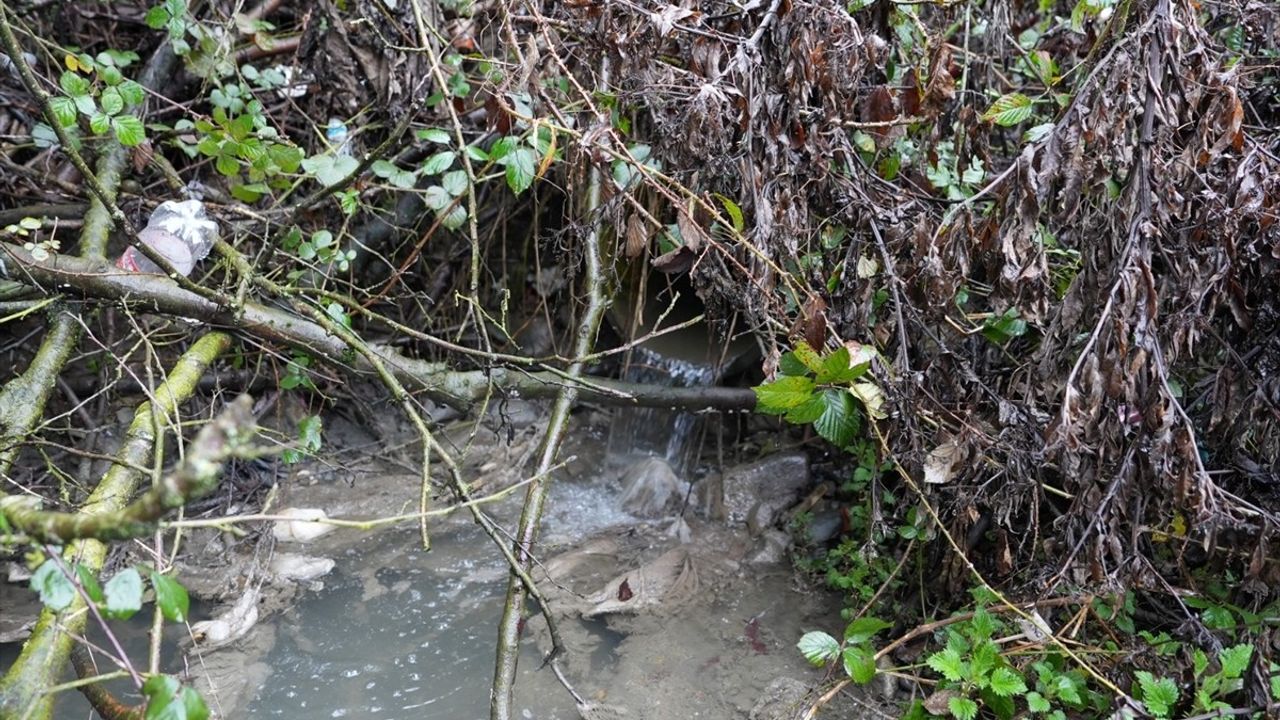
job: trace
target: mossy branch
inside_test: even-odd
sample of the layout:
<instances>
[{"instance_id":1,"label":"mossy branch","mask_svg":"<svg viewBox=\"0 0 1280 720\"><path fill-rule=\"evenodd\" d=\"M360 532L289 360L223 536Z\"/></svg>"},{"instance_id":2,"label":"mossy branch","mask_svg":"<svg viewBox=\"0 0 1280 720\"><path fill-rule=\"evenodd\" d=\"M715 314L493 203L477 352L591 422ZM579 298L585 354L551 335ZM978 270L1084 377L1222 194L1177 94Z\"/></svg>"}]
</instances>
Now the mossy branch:
<instances>
[{"instance_id":1,"label":"mossy branch","mask_svg":"<svg viewBox=\"0 0 1280 720\"><path fill-rule=\"evenodd\" d=\"M216 488L227 460L254 454L249 442L255 433L251 397L242 395L227 406L215 419L204 426L187 449L186 455L176 468L136 500L118 511L91 515L40 510L38 498L23 496L0 497L0 514L12 528L40 542L60 544L76 539L119 540L142 537L151 533L166 512L207 495Z\"/></svg>"}]
</instances>

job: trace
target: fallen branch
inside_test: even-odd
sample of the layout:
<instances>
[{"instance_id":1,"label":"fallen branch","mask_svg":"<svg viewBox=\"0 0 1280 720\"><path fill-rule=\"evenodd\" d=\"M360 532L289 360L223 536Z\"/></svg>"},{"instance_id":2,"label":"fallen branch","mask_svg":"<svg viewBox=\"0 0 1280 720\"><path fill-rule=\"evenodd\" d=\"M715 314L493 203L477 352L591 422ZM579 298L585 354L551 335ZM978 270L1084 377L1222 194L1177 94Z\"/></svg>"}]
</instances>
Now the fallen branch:
<instances>
[{"instance_id":1,"label":"fallen branch","mask_svg":"<svg viewBox=\"0 0 1280 720\"><path fill-rule=\"evenodd\" d=\"M143 537L154 531L157 523L167 511L208 495L217 487L225 464L229 459L249 456L248 444L255 431L251 397L242 395L230 404L212 421L202 428L176 469L136 500L118 511L88 515L84 514L41 510L39 498L25 495L0 497L0 515L13 528L42 543L65 543L76 539L119 540Z\"/></svg>"},{"instance_id":2,"label":"fallen branch","mask_svg":"<svg viewBox=\"0 0 1280 720\"><path fill-rule=\"evenodd\" d=\"M125 272L104 262L56 254L39 261L19 245L0 242L0 275L39 287L48 293L65 293L73 291L85 297L129 304L149 312L184 318L240 331L262 340L277 342L359 372L373 373L372 365L355 354L347 342L310 320L281 309L247 301L237 312L184 289L165 276ZM393 375L409 389L464 411L484 396L490 382L513 397L538 398L555 396L561 388L573 386L582 399L616 405L669 407L695 411L749 411L755 407L755 395L750 389L717 387L663 387L596 378L571 380L560 374L499 367L484 371L456 372L443 365L406 357L386 346L370 345Z\"/></svg>"}]
</instances>

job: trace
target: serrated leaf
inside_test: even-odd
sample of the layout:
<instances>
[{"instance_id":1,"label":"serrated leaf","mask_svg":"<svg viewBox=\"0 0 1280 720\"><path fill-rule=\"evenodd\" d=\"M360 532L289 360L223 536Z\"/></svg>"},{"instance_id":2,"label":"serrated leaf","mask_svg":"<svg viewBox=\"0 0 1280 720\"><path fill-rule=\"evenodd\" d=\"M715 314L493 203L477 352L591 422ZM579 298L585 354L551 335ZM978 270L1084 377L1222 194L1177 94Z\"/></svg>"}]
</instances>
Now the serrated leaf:
<instances>
[{"instance_id":1,"label":"serrated leaf","mask_svg":"<svg viewBox=\"0 0 1280 720\"><path fill-rule=\"evenodd\" d=\"M804 634L796 646L808 662L815 666L822 666L835 659L840 652L840 647L836 639L827 633L819 631L814 631Z\"/></svg>"},{"instance_id":2,"label":"serrated leaf","mask_svg":"<svg viewBox=\"0 0 1280 720\"><path fill-rule=\"evenodd\" d=\"M79 96L87 96L91 91L91 83L85 78L77 73L69 71L65 71L60 75L59 84L63 91L73 98Z\"/></svg>"},{"instance_id":3,"label":"serrated leaf","mask_svg":"<svg viewBox=\"0 0 1280 720\"><path fill-rule=\"evenodd\" d=\"M441 178L441 186L452 196L456 197L462 195L467 189L469 182L468 177L465 170L456 170L444 174Z\"/></svg>"},{"instance_id":4,"label":"serrated leaf","mask_svg":"<svg viewBox=\"0 0 1280 720\"><path fill-rule=\"evenodd\" d=\"M171 622L185 622L189 611L189 596L185 587L172 577L154 572L150 572L150 579L155 592L155 601L163 616Z\"/></svg>"},{"instance_id":5,"label":"serrated leaf","mask_svg":"<svg viewBox=\"0 0 1280 720\"><path fill-rule=\"evenodd\" d=\"M844 448L852 442L860 426L860 419L850 394L840 389L827 389L822 391L823 413L812 424L818 434L837 447Z\"/></svg>"},{"instance_id":6,"label":"serrated leaf","mask_svg":"<svg viewBox=\"0 0 1280 720\"><path fill-rule=\"evenodd\" d=\"M1033 109L1033 101L1026 95L1017 92L1004 95L996 99L983 115L982 119L988 122L993 122L1001 126L1008 127L1021 123L1029 118Z\"/></svg>"},{"instance_id":7,"label":"serrated leaf","mask_svg":"<svg viewBox=\"0 0 1280 720\"><path fill-rule=\"evenodd\" d=\"M823 413L825 409L825 404L821 395L815 395L810 397L807 401L796 407L786 412L784 418L787 422L798 425L803 425L811 423L818 419Z\"/></svg>"},{"instance_id":8,"label":"serrated leaf","mask_svg":"<svg viewBox=\"0 0 1280 720\"><path fill-rule=\"evenodd\" d=\"M892 624L875 617L868 616L856 619L847 626L844 634L846 643L853 644L861 644L866 642L879 632L892 626Z\"/></svg>"},{"instance_id":9,"label":"serrated leaf","mask_svg":"<svg viewBox=\"0 0 1280 720\"><path fill-rule=\"evenodd\" d=\"M1221 651L1219 658L1222 674L1225 678L1232 679L1241 677L1247 668L1252 655L1253 646L1248 644L1240 644Z\"/></svg>"},{"instance_id":10,"label":"serrated leaf","mask_svg":"<svg viewBox=\"0 0 1280 720\"><path fill-rule=\"evenodd\" d=\"M996 694L1005 697L1016 694L1023 694L1028 690L1025 681L1016 671L1008 667L998 667L991 673L988 686Z\"/></svg>"},{"instance_id":11,"label":"serrated leaf","mask_svg":"<svg viewBox=\"0 0 1280 720\"><path fill-rule=\"evenodd\" d=\"M125 147L134 147L140 144L146 139L144 126L139 119L131 115L120 115L112 118L111 124L118 141Z\"/></svg>"},{"instance_id":12,"label":"serrated leaf","mask_svg":"<svg viewBox=\"0 0 1280 720\"><path fill-rule=\"evenodd\" d=\"M821 372L823 360L819 353L810 346L805 341L801 341L796 344L792 351L796 357L807 369L815 374Z\"/></svg>"},{"instance_id":13,"label":"serrated leaf","mask_svg":"<svg viewBox=\"0 0 1280 720\"><path fill-rule=\"evenodd\" d=\"M145 91L141 85L131 80L126 80L119 85L117 89L121 96L128 106L135 106L141 104L145 97Z\"/></svg>"},{"instance_id":14,"label":"serrated leaf","mask_svg":"<svg viewBox=\"0 0 1280 720\"><path fill-rule=\"evenodd\" d=\"M62 96L50 98L50 107L55 117L58 124L63 127L69 127L75 125L78 114L75 104L70 98Z\"/></svg>"},{"instance_id":15,"label":"serrated leaf","mask_svg":"<svg viewBox=\"0 0 1280 720\"><path fill-rule=\"evenodd\" d=\"M959 652L954 647L948 647L943 650L935 653L927 658L926 662L930 668L949 681L958 682L963 678L967 670L966 664L961 657Z\"/></svg>"},{"instance_id":16,"label":"serrated leaf","mask_svg":"<svg viewBox=\"0 0 1280 720\"><path fill-rule=\"evenodd\" d=\"M530 187L534 179L537 157L534 151L528 148L518 148L504 156L501 161L506 167L505 177L509 188L518 195Z\"/></svg>"},{"instance_id":17,"label":"serrated leaf","mask_svg":"<svg viewBox=\"0 0 1280 720\"><path fill-rule=\"evenodd\" d=\"M95 112L89 119L90 130L97 135L103 135L111 129L111 117L105 113Z\"/></svg>"},{"instance_id":18,"label":"serrated leaf","mask_svg":"<svg viewBox=\"0 0 1280 720\"><path fill-rule=\"evenodd\" d=\"M845 672L855 683L864 684L869 683L876 676L877 668L873 651L867 647L859 645L845 647L842 653L842 658Z\"/></svg>"},{"instance_id":19,"label":"serrated leaf","mask_svg":"<svg viewBox=\"0 0 1280 720\"><path fill-rule=\"evenodd\" d=\"M958 720L973 720L977 716L978 708L976 702L971 699L964 697L952 697L948 703L948 709L952 716Z\"/></svg>"},{"instance_id":20,"label":"serrated leaf","mask_svg":"<svg viewBox=\"0 0 1280 720\"><path fill-rule=\"evenodd\" d=\"M453 164L456 158L456 153L452 151L445 151L435 154L428 158L422 165L421 169L423 173L430 175L439 174L449 169Z\"/></svg>"},{"instance_id":21,"label":"serrated leaf","mask_svg":"<svg viewBox=\"0 0 1280 720\"><path fill-rule=\"evenodd\" d=\"M115 115L123 111L125 104L124 100L119 91L114 87L109 87L102 91L100 102L103 111L109 115Z\"/></svg>"},{"instance_id":22,"label":"serrated leaf","mask_svg":"<svg viewBox=\"0 0 1280 720\"><path fill-rule=\"evenodd\" d=\"M1178 697L1178 690L1173 680L1168 678L1155 678L1150 672L1140 670L1135 672L1142 692L1142 700L1147 709L1158 718L1167 718Z\"/></svg>"},{"instance_id":23,"label":"serrated leaf","mask_svg":"<svg viewBox=\"0 0 1280 720\"><path fill-rule=\"evenodd\" d=\"M91 115L97 111L97 105L95 99L90 95L77 95L72 97L73 103L79 113L86 115Z\"/></svg>"},{"instance_id":24,"label":"serrated leaf","mask_svg":"<svg viewBox=\"0 0 1280 720\"><path fill-rule=\"evenodd\" d=\"M140 610L142 605L143 585L141 577L135 568L129 568L116 574L104 587L105 616L115 619L127 619Z\"/></svg>"},{"instance_id":25,"label":"serrated leaf","mask_svg":"<svg viewBox=\"0 0 1280 720\"><path fill-rule=\"evenodd\" d=\"M468 216L466 208L460 204L454 204L444 215L440 223L449 230L458 230L466 221Z\"/></svg>"},{"instance_id":26,"label":"serrated leaf","mask_svg":"<svg viewBox=\"0 0 1280 720\"><path fill-rule=\"evenodd\" d=\"M996 625L994 617L983 607L978 607L974 612L973 616L969 623L969 633L970 639L976 642L990 639L996 631Z\"/></svg>"},{"instance_id":27,"label":"serrated leaf","mask_svg":"<svg viewBox=\"0 0 1280 720\"><path fill-rule=\"evenodd\" d=\"M811 378L799 376L783 376L774 381L753 388L757 398L757 411L772 414L780 414L797 407L810 400L813 396L814 385Z\"/></svg>"},{"instance_id":28,"label":"serrated leaf","mask_svg":"<svg viewBox=\"0 0 1280 720\"><path fill-rule=\"evenodd\" d=\"M64 609L71 604L76 595L75 587L53 560L45 560L30 578L30 587L39 593L41 602L47 607L56 612Z\"/></svg>"},{"instance_id":29,"label":"serrated leaf","mask_svg":"<svg viewBox=\"0 0 1280 720\"><path fill-rule=\"evenodd\" d=\"M449 206L453 201L453 197L443 188L439 186L430 186L423 192L423 200L425 205L429 208L438 212Z\"/></svg>"},{"instance_id":30,"label":"serrated leaf","mask_svg":"<svg viewBox=\"0 0 1280 720\"><path fill-rule=\"evenodd\" d=\"M1026 694L1025 698L1030 711L1034 713L1047 713L1051 708L1051 704L1044 696L1037 692L1032 691Z\"/></svg>"}]
</instances>

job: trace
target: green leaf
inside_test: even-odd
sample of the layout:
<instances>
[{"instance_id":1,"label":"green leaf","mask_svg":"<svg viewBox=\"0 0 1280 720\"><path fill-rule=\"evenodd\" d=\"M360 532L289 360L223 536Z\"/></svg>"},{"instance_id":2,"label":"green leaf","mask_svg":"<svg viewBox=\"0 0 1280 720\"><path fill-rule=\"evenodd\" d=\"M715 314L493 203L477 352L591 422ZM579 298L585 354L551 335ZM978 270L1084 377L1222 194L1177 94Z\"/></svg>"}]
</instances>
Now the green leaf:
<instances>
[{"instance_id":1,"label":"green leaf","mask_svg":"<svg viewBox=\"0 0 1280 720\"><path fill-rule=\"evenodd\" d=\"M92 87L90 81L77 73L70 71L65 71L60 75L59 83L62 90L72 97L83 96L89 95Z\"/></svg>"},{"instance_id":2,"label":"green leaf","mask_svg":"<svg viewBox=\"0 0 1280 720\"><path fill-rule=\"evenodd\" d=\"M462 195L466 190L469 184L468 177L465 170L456 170L444 174L441 179L441 186L452 196L456 197Z\"/></svg>"},{"instance_id":3,"label":"green leaf","mask_svg":"<svg viewBox=\"0 0 1280 720\"><path fill-rule=\"evenodd\" d=\"M123 111L125 104L124 100L119 91L113 87L108 87L101 94L100 101L103 111L109 115L116 115Z\"/></svg>"},{"instance_id":4,"label":"green leaf","mask_svg":"<svg viewBox=\"0 0 1280 720\"><path fill-rule=\"evenodd\" d=\"M817 382L821 384L844 384L852 382L865 374L869 367L869 363L853 364L851 353L847 347L842 346L824 359L820 368L817 372Z\"/></svg>"},{"instance_id":5,"label":"green leaf","mask_svg":"<svg viewBox=\"0 0 1280 720\"><path fill-rule=\"evenodd\" d=\"M929 667L949 681L958 682L967 674L967 665L961 657L960 653L954 647L948 647L943 650L935 653L927 658L926 662Z\"/></svg>"},{"instance_id":6,"label":"green leaf","mask_svg":"<svg viewBox=\"0 0 1280 720\"><path fill-rule=\"evenodd\" d=\"M825 410L825 404L823 398L819 395L814 395L800 405L786 412L784 419L791 424L802 425L811 423L820 418Z\"/></svg>"},{"instance_id":7,"label":"green leaf","mask_svg":"<svg viewBox=\"0 0 1280 720\"><path fill-rule=\"evenodd\" d=\"M50 98L50 107L55 117L58 124L63 127L69 127L75 125L77 120L78 112L74 102L70 98L62 96L59 96Z\"/></svg>"},{"instance_id":8,"label":"green leaf","mask_svg":"<svg viewBox=\"0 0 1280 720\"><path fill-rule=\"evenodd\" d=\"M784 375L793 376L803 376L809 374L809 369L800 360L793 351L787 351L781 356L779 364L779 369Z\"/></svg>"},{"instance_id":9,"label":"green leaf","mask_svg":"<svg viewBox=\"0 0 1280 720\"><path fill-rule=\"evenodd\" d=\"M143 685L142 694L148 698L145 716L145 720L207 720L209 712L202 698L193 688L181 685L176 678L166 675L157 675L149 678Z\"/></svg>"},{"instance_id":10,"label":"green leaf","mask_svg":"<svg viewBox=\"0 0 1280 720\"><path fill-rule=\"evenodd\" d=\"M998 695L1005 697L1016 694L1024 694L1027 690L1026 684L1021 675L1011 668L1007 667L998 667L991 674L989 680L989 688Z\"/></svg>"},{"instance_id":11,"label":"green leaf","mask_svg":"<svg viewBox=\"0 0 1280 720\"><path fill-rule=\"evenodd\" d=\"M975 701L966 697L952 697L948 703L948 708L952 716L959 720L973 720L977 715L978 707Z\"/></svg>"},{"instance_id":12,"label":"green leaf","mask_svg":"<svg viewBox=\"0 0 1280 720\"><path fill-rule=\"evenodd\" d=\"M429 175L439 174L449 169L453 164L456 158L456 153L452 151L445 151L435 154L428 158L423 164L421 168L422 172Z\"/></svg>"},{"instance_id":13,"label":"green leaf","mask_svg":"<svg viewBox=\"0 0 1280 720\"><path fill-rule=\"evenodd\" d=\"M60 611L69 606L76 596L76 591L72 583L53 560L48 559L35 571L30 580L30 587L39 593L41 601L44 605L55 612Z\"/></svg>"},{"instance_id":14,"label":"green leaf","mask_svg":"<svg viewBox=\"0 0 1280 720\"><path fill-rule=\"evenodd\" d=\"M105 616L115 619L127 619L140 610L142 605L143 585L141 577L136 569L129 568L118 573L106 584L104 589L105 603Z\"/></svg>"},{"instance_id":15,"label":"green leaf","mask_svg":"<svg viewBox=\"0 0 1280 720\"><path fill-rule=\"evenodd\" d=\"M446 130L438 128L429 128L416 131L416 135L419 139L436 144L443 144L448 145L451 141L451 136Z\"/></svg>"},{"instance_id":16,"label":"green leaf","mask_svg":"<svg viewBox=\"0 0 1280 720\"><path fill-rule=\"evenodd\" d=\"M189 611L189 597L186 588L173 578L153 571L149 576L156 595L155 601L163 616L171 622L185 622Z\"/></svg>"},{"instance_id":17,"label":"green leaf","mask_svg":"<svg viewBox=\"0 0 1280 720\"><path fill-rule=\"evenodd\" d=\"M424 191L423 198L424 204L429 208L438 212L442 211L453 202L453 197L443 188L439 186L430 186Z\"/></svg>"},{"instance_id":18,"label":"green leaf","mask_svg":"<svg viewBox=\"0 0 1280 720\"><path fill-rule=\"evenodd\" d=\"M993 122L1001 126L1008 127L1021 123L1029 118L1033 109L1033 101L1024 94L1015 92L1006 94L995 100L983 115L982 119L988 122Z\"/></svg>"},{"instance_id":19,"label":"green leaf","mask_svg":"<svg viewBox=\"0 0 1280 720\"><path fill-rule=\"evenodd\" d=\"M874 653L870 648L863 645L853 645L843 649L842 656L844 668L848 676L855 682L859 684L865 684L869 682L876 676L877 668Z\"/></svg>"},{"instance_id":20,"label":"green leaf","mask_svg":"<svg viewBox=\"0 0 1280 720\"><path fill-rule=\"evenodd\" d=\"M740 207L733 201L727 197L718 193L714 195L724 208L726 212L730 217L734 230L738 233L742 233L745 228L744 216Z\"/></svg>"},{"instance_id":21,"label":"green leaf","mask_svg":"<svg viewBox=\"0 0 1280 720\"><path fill-rule=\"evenodd\" d=\"M442 225L450 230L456 230L461 227L466 221L468 216L466 208L460 204L454 204L443 217L441 221Z\"/></svg>"},{"instance_id":22,"label":"green leaf","mask_svg":"<svg viewBox=\"0 0 1280 720\"><path fill-rule=\"evenodd\" d=\"M144 21L148 27L154 30L159 30L165 27L171 17L163 5L149 8L144 17Z\"/></svg>"},{"instance_id":23,"label":"green leaf","mask_svg":"<svg viewBox=\"0 0 1280 720\"><path fill-rule=\"evenodd\" d=\"M989 318L984 323L981 332L988 340L998 344L1002 344L1014 338L1024 335L1027 329L1027 322L1021 319L1018 309L1010 306L1003 314Z\"/></svg>"},{"instance_id":24,"label":"green leaf","mask_svg":"<svg viewBox=\"0 0 1280 720\"><path fill-rule=\"evenodd\" d=\"M102 588L94 574L78 562L75 566L76 573L81 586L89 598L96 603L100 603L105 600Z\"/></svg>"},{"instance_id":25,"label":"green leaf","mask_svg":"<svg viewBox=\"0 0 1280 720\"><path fill-rule=\"evenodd\" d=\"M813 396L813 380L807 377L791 376L783 376L772 382L758 386L753 389L757 397L757 411L772 414L780 414L797 407L806 402Z\"/></svg>"},{"instance_id":26,"label":"green leaf","mask_svg":"<svg viewBox=\"0 0 1280 720\"><path fill-rule=\"evenodd\" d=\"M816 350L803 341L799 341L792 351L797 359L809 370L815 374L821 372L823 364L823 360Z\"/></svg>"},{"instance_id":27,"label":"green leaf","mask_svg":"<svg viewBox=\"0 0 1280 720\"><path fill-rule=\"evenodd\" d=\"M880 631L892 627L892 623L887 622L875 617L868 616L856 619L847 626L844 633L846 643L853 644L861 644L866 642Z\"/></svg>"},{"instance_id":28,"label":"green leaf","mask_svg":"<svg viewBox=\"0 0 1280 720\"><path fill-rule=\"evenodd\" d=\"M1178 698L1178 688L1172 679L1166 678L1156 679L1150 672L1140 670L1135 672L1142 692L1142 700L1147 709L1158 718L1167 718Z\"/></svg>"},{"instance_id":29,"label":"green leaf","mask_svg":"<svg viewBox=\"0 0 1280 720\"><path fill-rule=\"evenodd\" d=\"M1047 699L1039 693L1032 691L1025 696L1029 710L1034 713L1046 713L1051 709L1051 705Z\"/></svg>"},{"instance_id":30,"label":"green leaf","mask_svg":"<svg viewBox=\"0 0 1280 720\"><path fill-rule=\"evenodd\" d=\"M145 128L139 119L130 115L121 115L112 118L111 125L119 142L126 147L133 147L142 143L145 139Z\"/></svg>"},{"instance_id":31,"label":"green leaf","mask_svg":"<svg viewBox=\"0 0 1280 720\"><path fill-rule=\"evenodd\" d=\"M1219 658L1222 674L1225 678L1232 679L1241 677L1247 668L1252 655L1253 646L1248 644L1240 644L1221 651Z\"/></svg>"},{"instance_id":32,"label":"green leaf","mask_svg":"<svg viewBox=\"0 0 1280 720\"><path fill-rule=\"evenodd\" d=\"M506 178L509 188L517 195L530 187L534 179L537 158L535 152L528 148L520 148L508 153L500 162L506 166Z\"/></svg>"},{"instance_id":33,"label":"green leaf","mask_svg":"<svg viewBox=\"0 0 1280 720\"><path fill-rule=\"evenodd\" d=\"M827 633L819 631L814 631L804 634L796 646L808 662L815 666L820 667L833 660L840 654L840 647L836 639Z\"/></svg>"},{"instance_id":34,"label":"green leaf","mask_svg":"<svg viewBox=\"0 0 1280 720\"><path fill-rule=\"evenodd\" d=\"M311 174L322 185L327 187L336 185L346 179L358 166L359 162L356 158L346 155L325 155L313 155L301 161L301 168Z\"/></svg>"},{"instance_id":35,"label":"green leaf","mask_svg":"<svg viewBox=\"0 0 1280 720\"><path fill-rule=\"evenodd\" d=\"M108 132L111 128L111 116L100 112L94 112L89 119L89 126L91 131L96 135L102 135Z\"/></svg>"},{"instance_id":36,"label":"green leaf","mask_svg":"<svg viewBox=\"0 0 1280 720\"><path fill-rule=\"evenodd\" d=\"M145 91L141 85L131 80L127 80L122 83L116 88L128 106L133 107L141 104L145 98Z\"/></svg>"},{"instance_id":37,"label":"green leaf","mask_svg":"<svg viewBox=\"0 0 1280 720\"><path fill-rule=\"evenodd\" d=\"M229 152L220 152L216 158L215 163L215 168L219 174L229 177L233 177L239 174L239 162L235 156Z\"/></svg>"},{"instance_id":38,"label":"green leaf","mask_svg":"<svg viewBox=\"0 0 1280 720\"><path fill-rule=\"evenodd\" d=\"M860 427L860 418L852 396L846 391L838 389L825 389L821 394L824 407L822 415L812 423L815 431L827 441L840 448L844 448L852 442Z\"/></svg>"},{"instance_id":39,"label":"green leaf","mask_svg":"<svg viewBox=\"0 0 1280 720\"><path fill-rule=\"evenodd\" d=\"M984 607L978 607L974 612L973 616L968 624L970 632L969 633L970 638L976 642L980 640L987 640L992 637L996 629L994 618Z\"/></svg>"},{"instance_id":40,"label":"green leaf","mask_svg":"<svg viewBox=\"0 0 1280 720\"><path fill-rule=\"evenodd\" d=\"M97 111L97 104L92 95L73 95L72 100L79 113L86 115L91 115Z\"/></svg>"}]
</instances>

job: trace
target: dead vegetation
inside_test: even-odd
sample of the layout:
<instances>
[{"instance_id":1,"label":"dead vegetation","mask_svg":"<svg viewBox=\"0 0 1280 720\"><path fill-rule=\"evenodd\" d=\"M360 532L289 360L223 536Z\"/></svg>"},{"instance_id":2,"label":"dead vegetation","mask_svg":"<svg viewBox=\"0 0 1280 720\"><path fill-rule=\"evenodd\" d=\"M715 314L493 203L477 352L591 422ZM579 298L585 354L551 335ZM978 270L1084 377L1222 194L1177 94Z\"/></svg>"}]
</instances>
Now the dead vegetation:
<instances>
[{"instance_id":1,"label":"dead vegetation","mask_svg":"<svg viewBox=\"0 0 1280 720\"><path fill-rule=\"evenodd\" d=\"M661 0L461 2L322 1L311 6L165 2L158 33L144 4L18 3L6 10L29 57L3 65L3 224L14 224L0 249L5 386L0 398L2 492L58 495L47 466L77 479L77 438L91 437L121 385L148 387L197 333L184 316L235 331L240 360L214 369L222 387L310 387L335 400L348 370L380 378L390 398L421 426L423 448L433 447L424 397L470 411L517 391L558 396L566 413L575 393L626 403L644 390L577 374L606 374L623 354L600 355L595 336L603 307L636 264L690 277L717 331L754 336L770 376L784 351L802 339L818 349L853 341L877 348L876 378L888 397L884 450L924 486L968 562L937 540L927 550L943 571L930 589L941 598L973 584L970 563L986 581L1020 597L1139 589L1167 599L1202 590L1207 578L1230 578L1227 599L1243 608L1266 608L1280 585L1273 535L1280 522L1280 311L1275 290L1280 249L1280 10L1263 1L1116 0L904 3L783 0L670 4ZM138 220L186 186L204 197L226 240L188 282L101 272L133 238L105 232L112 215ZM109 87L99 52L136 51L136 65L113 61L148 88L146 141L96 131L93 112L71 118L103 191L87 191L84 174L39 126L57 127L17 69L30 64L43 90L74 99L61 74L85 77L101 110ZM733 409L751 401L742 390L687 391L646 401ZM540 474L555 461L554 431L538 453ZM180 67L168 67L176 42L188 46ZM533 542L538 502L520 538ZM887 473L871 489L898 486Z\"/></svg>"}]
</instances>

